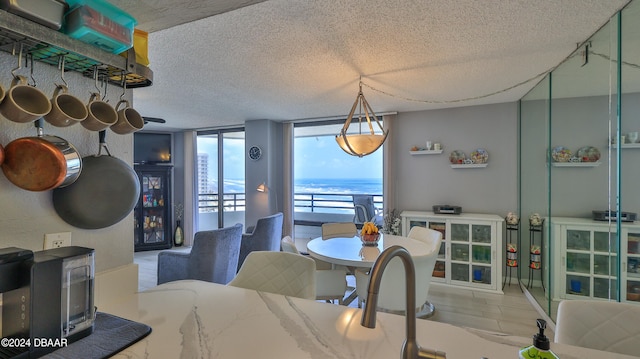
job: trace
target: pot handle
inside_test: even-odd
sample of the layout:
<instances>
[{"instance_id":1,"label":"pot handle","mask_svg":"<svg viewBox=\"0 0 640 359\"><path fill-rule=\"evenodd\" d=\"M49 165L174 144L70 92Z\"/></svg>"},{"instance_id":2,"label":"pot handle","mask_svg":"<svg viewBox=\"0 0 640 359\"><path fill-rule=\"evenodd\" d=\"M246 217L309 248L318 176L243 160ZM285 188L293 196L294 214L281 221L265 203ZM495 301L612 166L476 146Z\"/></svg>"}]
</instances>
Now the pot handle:
<instances>
[{"instance_id":1,"label":"pot handle","mask_svg":"<svg viewBox=\"0 0 640 359\"><path fill-rule=\"evenodd\" d=\"M40 118L34 121L34 125L36 128L38 137L42 137L44 136L43 125L44 122L43 117L40 117Z\"/></svg>"},{"instance_id":2,"label":"pot handle","mask_svg":"<svg viewBox=\"0 0 640 359\"><path fill-rule=\"evenodd\" d=\"M100 131L99 132L99 150L97 156L100 156L102 152L102 148L104 148L108 156L111 156L110 152L106 143L106 130L102 130Z\"/></svg>"}]
</instances>

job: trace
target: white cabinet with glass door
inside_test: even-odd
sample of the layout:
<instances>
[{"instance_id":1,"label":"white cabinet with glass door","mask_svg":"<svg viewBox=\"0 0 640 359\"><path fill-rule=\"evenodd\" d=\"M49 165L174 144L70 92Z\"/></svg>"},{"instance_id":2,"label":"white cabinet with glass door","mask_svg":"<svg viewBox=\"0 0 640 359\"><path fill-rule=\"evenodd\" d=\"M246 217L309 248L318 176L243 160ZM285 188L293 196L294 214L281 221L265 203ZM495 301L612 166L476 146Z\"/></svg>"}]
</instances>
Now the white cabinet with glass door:
<instances>
[{"instance_id":1,"label":"white cabinet with glass door","mask_svg":"<svg viewBox=\"0 0 640 359\"><path fill-rule=\"evenodd\" d=\"M559 254L556 258L556 268L560 271L554 286L554 299L586 299L617 300L618 263L620 263L621 301L627 301L640 303L640 269L637 265L640 261L640 225L633 223L623 223L621 227L620 243L622 251L618 250L618 241L615 223L601 222L583 218L563 218L553 217L550 222L552 226L552 239L560 239L555 241L555 249Z\"/></svg>"},{"instance_id":2,"label":"white cabinet with glass door","mask_svg":"<svg viewBox=\"0 0 640 359\"><path fill-rule=\"evenodd\" d=\"M443 215L430 212L404 211L401 215L403 223L403 235L407 235L413 226L421 226L440 231L443 235L443 240L434 270L432 281L453 285L501 292L502 262L502 251L498 250L502 243L502 228L503 218L496 215L480 214Z\"/></svg>"},{"instance_id":3,"label":"white cabinet with glass door","mask_svg":"<svg viewBox=\"0 0 640 359\"><path fill-rule=\"evenodd\" d=\"M622 293L622 298L629 302L640 303L640 226L627 227L623 229L624 238L626 239L626 246L622 247L625 253L621 266L622 270L623 284L621 289Z\"/></svg>"}]
</instances>

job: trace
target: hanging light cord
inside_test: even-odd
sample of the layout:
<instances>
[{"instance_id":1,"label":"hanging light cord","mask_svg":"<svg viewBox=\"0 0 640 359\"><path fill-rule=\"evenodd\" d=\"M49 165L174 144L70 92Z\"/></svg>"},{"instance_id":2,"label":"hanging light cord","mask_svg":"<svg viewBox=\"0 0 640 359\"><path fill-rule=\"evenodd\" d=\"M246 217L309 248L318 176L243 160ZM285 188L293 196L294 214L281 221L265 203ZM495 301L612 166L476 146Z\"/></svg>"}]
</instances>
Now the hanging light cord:
<instances>
[{"instance_id":1,"label":"hanging light cord","mask_svg":"<svg viewBox=\"0 0 640 359\"><path fill-rule=\"evenodd\" d=\"M528 83L546 75L557 68L559 65L553 67L525 80L503 89L486 94L465 98L449 100L430 100L418 99L396 95L391 93L374 87L362 81L362 75L360 78L360 84L365 86L373 91L380 93L387 96L400 99L411 102L416 102L432 104L444 104L457 103L481 99L503 93ZM612 60L610 56L592 51L589 51L589 53L603 58L610 61L615 61L617 60ZM640 69L640 65L624 61L623 60L622 64L636 69ZM569 57L570 58L578 55L574 54Z\"/></svg>"},{"instance_id":2,"label":"hanging light cord","mask_svg":"<svg viewBox=\"0 0 640 359\"><path fill-rule=\"evenodd\" d=\"M406 97L401 96L393 94L383 90L381 90L361 81L361 84L367 87L372 90L387 96L401 99L406 101L433 104L442 104L457 103L480 99L492 96L509 91L510 90L528 83L537 79L549 73L554 68L546 70L528 79L506 88L491 93L465 98L449 100L425 100Z\"/></svg>"}]
</instances>

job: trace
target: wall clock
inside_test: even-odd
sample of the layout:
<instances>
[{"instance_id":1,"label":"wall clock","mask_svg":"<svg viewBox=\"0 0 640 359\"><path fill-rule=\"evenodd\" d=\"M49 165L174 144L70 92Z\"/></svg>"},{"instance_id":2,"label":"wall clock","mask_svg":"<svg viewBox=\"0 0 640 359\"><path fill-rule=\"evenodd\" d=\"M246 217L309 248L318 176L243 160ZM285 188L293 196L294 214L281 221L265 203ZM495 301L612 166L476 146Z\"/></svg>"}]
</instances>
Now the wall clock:
<instances>
[{"instance_id":1,"label":"wall clock","mask_svg":"<svg viewBox=\"0 0 640 359\"><path fill-rule=\"evenodd\" d=\"M249 148L248 155L250 159L256 161L260 159L262 155L262 151L260 147L256 146L253 146Z\"/></svg>"}]
</instances>

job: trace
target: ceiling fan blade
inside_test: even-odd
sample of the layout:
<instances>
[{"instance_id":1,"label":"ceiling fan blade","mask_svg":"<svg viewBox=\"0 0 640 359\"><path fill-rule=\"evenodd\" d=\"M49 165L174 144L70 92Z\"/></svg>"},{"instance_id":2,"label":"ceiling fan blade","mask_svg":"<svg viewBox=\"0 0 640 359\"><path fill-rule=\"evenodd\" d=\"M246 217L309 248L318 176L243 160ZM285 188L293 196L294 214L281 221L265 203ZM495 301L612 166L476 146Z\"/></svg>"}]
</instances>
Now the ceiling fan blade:
<instances>
[{"instance_id":1,"label":"ceiling fan blade","mask_svg":"<svg viewBox=\"0 0 640 359\"><path fill-rule=\"evenodd\" d=\"M151 117L147 117L143 116L142 118L143 118L145 124L149 122L162 123L163 125L167 121L161 118Z\"/></svg>"}]
</instances>

